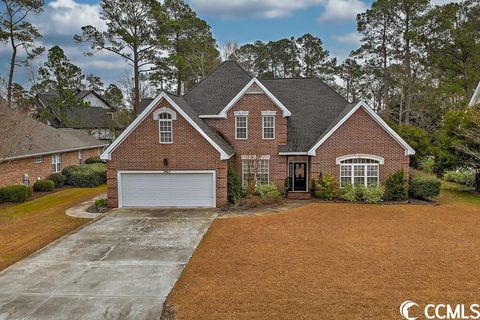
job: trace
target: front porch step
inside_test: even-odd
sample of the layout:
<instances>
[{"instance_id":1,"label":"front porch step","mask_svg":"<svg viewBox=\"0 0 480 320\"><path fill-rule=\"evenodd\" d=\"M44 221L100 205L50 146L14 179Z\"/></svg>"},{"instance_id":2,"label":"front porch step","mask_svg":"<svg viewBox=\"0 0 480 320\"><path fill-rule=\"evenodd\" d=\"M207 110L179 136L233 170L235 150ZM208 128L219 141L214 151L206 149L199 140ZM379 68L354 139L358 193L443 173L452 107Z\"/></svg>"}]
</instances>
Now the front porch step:
<instances>
[{"instance_id":1,"label":"front porch step","mask_svg":"<svg viewBox=\"0 0 480 320\"><path fill-rule=\"evenodd\" d=\"M311 193L307 192L289 192L287 196L288 199L297 200L310 200L312 197Z\"/></svg>"}]
</instances>

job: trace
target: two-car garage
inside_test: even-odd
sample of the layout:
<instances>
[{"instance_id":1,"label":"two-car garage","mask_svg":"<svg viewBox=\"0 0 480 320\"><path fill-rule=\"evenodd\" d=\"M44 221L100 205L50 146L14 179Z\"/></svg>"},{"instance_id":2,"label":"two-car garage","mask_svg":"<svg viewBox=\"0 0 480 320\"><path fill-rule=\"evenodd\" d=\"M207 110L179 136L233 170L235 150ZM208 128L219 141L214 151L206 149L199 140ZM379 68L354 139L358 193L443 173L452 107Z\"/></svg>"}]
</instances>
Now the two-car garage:
<instances>
[{"instance_id":1,"label":"two-car garage","mask_svg":"<svg viewBox=\"0 0 480 320\"><path fill-rule=\"evenodd\" d=\"M215 171L210 171L119 171L117 176L118 182L118 193L119 207L216 207L215 184Z\"/></svg>"}]
</instances>

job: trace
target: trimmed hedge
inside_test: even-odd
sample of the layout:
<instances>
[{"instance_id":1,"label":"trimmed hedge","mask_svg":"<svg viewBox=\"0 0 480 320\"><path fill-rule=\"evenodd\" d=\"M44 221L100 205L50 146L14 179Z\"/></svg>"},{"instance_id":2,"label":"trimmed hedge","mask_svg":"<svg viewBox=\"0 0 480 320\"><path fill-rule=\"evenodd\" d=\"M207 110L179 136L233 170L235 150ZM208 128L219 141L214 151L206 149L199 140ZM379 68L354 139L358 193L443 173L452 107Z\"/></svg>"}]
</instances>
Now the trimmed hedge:
<instances>
[{"instance_id":1,"label":"trimmed hedge","mask_svg":"<svg viewBox=\"0 0 480 320\"><path fill-rule=\"evenodd\" d=\"M403 169L400 169L394 173L390 174L387 178L385 185L385 200L389 201L393 201L406 200L408 197L408 186Z\"/></svg>"},{"instance_id":2,"label":"trimmed hedge","mask_svg":"<svg viewBox=\"0 0 480 320\"><path fill-rule=\"evenodd\" d=\"M415 174L410 176L410 182L409 191L412 197L418 199L432 199L438 196L440 192L441 185L441 181L438 179L433 177L418 175Z\"/></svg>"},{"instance_id":3,"label":"trimmed hedge","mask_svg":"<svg viewBox=\"0 0 480 320\"><path fill-rule=\"evenodd\" d=\"M47 180L51 180L54 182L55 188L60 188L64 186L65 182L65 177L63 174L59 173L53 173L47 177Z\"/></svg>"},{"instance_id":4,"label":"trimmed hedge","mask_svg":"<svg viewBox=\"0 0 480 320\"><path fill-rule=\"evenodd\" d=\"M104 160L101 159L100 156L96 156L88 158L85 160L85 164L90 164L101 163L105 163Z\"/></svg>"},{"instance_id":5,"label":"trimmed hedge","mask_svg":"<svg viewBox=\"0 0 480 320\"><path fill-rule=\"evenodd\" d=\"M65 183L69 185L81 187L94 187L106 183L107 179L106 174L106 164L97 163L95 164L89 164L77 165L69 166L63 169L62 173L65 177Z\"/></svg>"},{"instance_id":6,"label":"trimmed hedge","mask_svg":"<svg viewBox=\"0 0 480 320\"><path fill-rule=\"evenodd\" d=\"M33 191L38 192L49 192L54 190L55 186L55 184L53 180L37 180L33 185Z\"/></svg>"},{"instance_id":7,"label":"trimmed hedge","mask_svg":"<svg viewBox=\"0 0 480 320\"><path fill-rule=\"evenodd\" d=\"M27 186L23 185L11 185L13 186L8 186L1 188L0 189L0 202L15 202L20 203L24 202L31 196L32 192L31 188Z\"/></svg>"}]
</instances>

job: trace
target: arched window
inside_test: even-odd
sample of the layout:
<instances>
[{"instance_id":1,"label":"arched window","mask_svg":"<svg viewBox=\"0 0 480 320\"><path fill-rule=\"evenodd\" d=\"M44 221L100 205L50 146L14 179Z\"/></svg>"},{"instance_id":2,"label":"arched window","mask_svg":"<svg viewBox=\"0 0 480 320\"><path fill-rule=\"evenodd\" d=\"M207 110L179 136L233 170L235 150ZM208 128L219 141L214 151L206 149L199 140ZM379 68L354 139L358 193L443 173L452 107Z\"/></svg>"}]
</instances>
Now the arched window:
<instances>
[{"instance_id":1,"label":"arched window","mask_svg":"<svg viewBox=\"0 0 480 320\"><path fill-rule=\"evenodd\" d=\"M176 114L173 110L166 108L161 108L154 112L153 117L154 119L159 121L159 142L162 144L169 144L173 143L173 133L172 120L176 120Z\"/></svg>"},{"instance_id":2,"label":"arched window","mask_svg":"<svg viewBox=\"0 0 480 320\"><path fill-rule=\"evenodd\" d=\"M172 127L172 118L171 114L167 113L161 113L159 116L159 125L160 143L171 143L173 142Z\"/></svg>"},{"instance_id":3,"label":"arched window","mask_svg":"<svg viewBox=\"0 0 480 320\"><path fill-rule=\"evenodd\" d=\"M369 186L376 186L379 182L379 165L384 163L383 157L363 155L353 155L351 156L345 156L337 158L337 162L340 166L340 187L350 184L356 186L360 185Z\"/></svg>"}]
</instances>

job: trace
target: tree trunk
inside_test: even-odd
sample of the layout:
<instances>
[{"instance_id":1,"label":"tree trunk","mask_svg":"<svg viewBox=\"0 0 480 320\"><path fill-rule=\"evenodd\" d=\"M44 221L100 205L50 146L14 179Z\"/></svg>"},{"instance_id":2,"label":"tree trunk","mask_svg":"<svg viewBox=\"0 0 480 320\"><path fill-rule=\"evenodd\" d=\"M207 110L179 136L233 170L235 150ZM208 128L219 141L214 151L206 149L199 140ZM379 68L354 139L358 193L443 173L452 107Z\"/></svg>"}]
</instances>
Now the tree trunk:
<instances>
[{"instance_id":1,"label":"tree trunk","mask_svg":"<svg viewBox=\"0 0 480 320\"><path fill-rule=\"evenodd\" d=\"M139 63L138 52L137 48L134 48L134 104L133 108L136 116L138 114L140 103L140 86L139 67Z\"/></svg>"},{"instance_id":2,"label":"tree trunk","mask_svg":"<svg viewBox=\"0 0 480 320\"><path fill-rule=\"evenodd\" d=\"M382 45L383 79L383 104L384 108L383 112L386 119L387 120L389 120L391 116L390 112L389 91L388 93L389 87L389 78L388 65L387 42L387 37L386 33L387 29L386 22L383 23L385 23L383 31L382 40Z\"/></svg>"},{"instance_id":3,"label":"tree trunk","mask_svg":"<svg viewBox=\"0 0 480 320\"><path fill-rule=\"evenodd\" d=\"M465 94L467 98L471 97L471 95L469 91L468 84L468 66L467 59L466 56L462 62L463 64L463 68L464 86Z\"/></svg>"},{"instance_id":4,"label":"tree trunk","mask_svg":"<svg viewBox=\"0 0 480 320\"><path fill-rule=\"evenodd\" d=\"M406 9L405 24L406 22L404 34L406 35L405 44L405 67L407 75L407 89L405 103L405 113L404 122L408 125L410 118L411 108L413 100L413 81L411 67L411 46L409 37L410 29L410 13L409 8Z\"/></svg>"},{"instance_id":5,"label":"tree trunk","mask_svg":"<svg viewBox=\"0 0 480 320\"><path fill-rule=\"evenodd\" d=\"M11 34L10 41L11 39L12 50L12 54L11 58L10 65L7 88L7 103L10 108L12 100L13 79L15 64L17 52L17 48L14 43L13 34Z\"/></svg>"},{"instance_id":6,"label":"tree trunk","mask_svg":"<svg viewBox=\"0 0 480 320\"><path fill-rule=\"evenodd\" d=\"M177 32L176 37L175 47L177 59L177 96L181 96L182 94L182 81L183 81L179 63L178 60L180 50L179 47L179 36L180 36Z\"/></svg>"},{"instance_id":7,"label":"tree trunk","mask_svg":"<svg viewBox=\"0 0 480 320\"><path fill-rule=\"evenodd\" d=\"M475 174L475 190L476 192L480 192L480 170L477 170Z\"/></svg>"}]
</instances>

